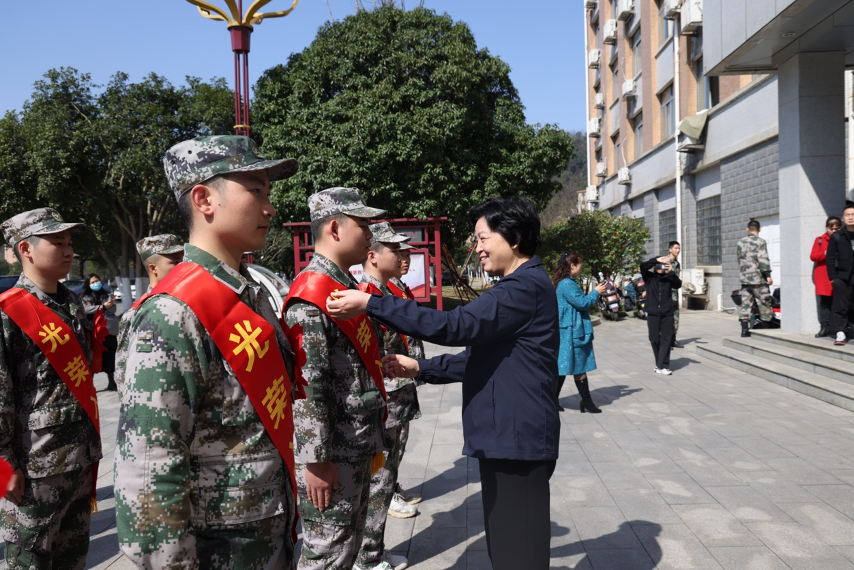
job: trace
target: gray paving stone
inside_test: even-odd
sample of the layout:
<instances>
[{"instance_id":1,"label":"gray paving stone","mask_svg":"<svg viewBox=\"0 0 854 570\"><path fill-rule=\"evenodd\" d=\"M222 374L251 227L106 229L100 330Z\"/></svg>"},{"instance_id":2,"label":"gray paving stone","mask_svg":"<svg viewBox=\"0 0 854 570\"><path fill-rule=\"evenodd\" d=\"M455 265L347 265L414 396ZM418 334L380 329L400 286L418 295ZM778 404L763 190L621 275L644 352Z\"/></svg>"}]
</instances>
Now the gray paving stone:
<instances>
[{"instance_id":1,"label":"gray paving stone","mask_svg":"<svg viewBox=\"0 0 854 570\"><path fill-rule=\"evenodd\" d=\"M787 521L792 520L785 512L762 496L758 491L748 486L730 486L726 487L706 487L707 491L724 507L728 510L738 519L743 522L750 521L767 521L776 520Z\"/></svg>"},{"instance_id":2,"label":"gray paving stone","mask_svg":"<svg viewBox=\"0 0 854 570\"><path fill-rule=\"evenodd\" d=\"M758 546L762 544L751 532L728 511L722 506L718 504L709 504L705 505L674 505L673 509L698 538L706 547L723 546Z\"/></svg>"},{"instance_id":3,"label":"gray paving stone","mask_svg":"<svg viewBox=\"0 0 854 570\"><path fill-rule=\"evenodd\" d=\"M654 489L625 489L623 490L613 490L609 492L627 520L639 520L643 519L653 521L659 524L673 524L682 522L679 516Z\"/></svg>"},{"instance_id":4,"label":"gray paving stone","mask_svg":"<svg viewBox=\"0 0 854 570\"><path fill-rule=\"evenodd\" d=\"M653 487L667 503L672 505L679 504L695 504L716 503L715 499L710 496L695 480L685 473L673 474L648 474L646 477Z\"/></svg>"},{"instance_id":5,"label":"gray paving stone","mask_svg":"<svg viewBox=\"0 0 854 570\"><path fill-rule=\"evenodd\" d=\"M776 504L783 503L812 502L821 502L822 500L800 486L792 482L777 471L752 471L748 472L736 472L737 476L767 499Z\"/></svg>"},{"instance_id":6,"label":"gray paving stone","mask_svg":"<svg viewBox=\"0 0 854 570\"><path fill-rule=\"evenodd\" d=\"M685 460L676 462L682 469L696 480L701 485L705 487L735 485L743 485L742 481L732 473L724 468L717 462L711 459L702 459L698 460Z\"/></svg>"},{"instance_id":7,"label":"gray paving stone","mask_svg":"<svg viewBox=\"0 0 854 570\"><path fill-rule=\"evenodd\" d=\"M810 532L797 522L787 522L774 521L766 522L747 523L747 527L759 538L779 557L788 565L795 570L830 570L853 569L854 565L835 550L821 541L819 537Z\"/></svg>"},{"instance_id":8,"label":"gray paving stone","mask_svg":"<svg viewBox=\"0 0 854 570\"><path fill-rule=\"evenodd\" d=\"M571 510L575 527L586 551L599 550L641 548L641 543L618 507L578 507Z\"/></svg>"},{"instance_id":9,"label":"gray paving stone","mask_svg":"<svg viewBox=\"0 0 854 570\"><path fill-rule=\"evenodd\" d=\"M592 550L587 553L589 562L594 570L651 570L657 567L657 561L653 559L647 551L642 548L634 548L630 549L614 549Z\"/></svg>"},{"instance_id":10,"label":"gray paving stone","mask_svg":"<svg viewBox=\"0 0 854 570\"><path fill-rule=\"evenodd\" d=\"M824 543L833 546L854 546L854 521L829 505L822 503L782 503L779 507L805 528L821 538Z\"/></svg>"},{"instance_id":11,"label":"gray paving stone","mask_svg":"<svg viewBox=\"0 0 854 570\"><path fill-rule=\"evenodd\" d=\"M765 460L765 463L775 470L783 474L789 479L795 483L801 485L829 485L840 484L841 481L822 469L820 469L800 458L773 458Z\"/></svg>"},{"instance_id":12,"label":"gray paving stone","mask_svg":"<svg viewBox=\"0 0 854 570\"><path fill-rule=\"evenodd\" d=\"M673 570L700 569L708 570L719 569L720 565L686 525L678 524L659 525L655 524L631 524L634 530L647 551L653 559L658 558L656 568Z\"/></svg>"},{"instance_id":13,"label":"gray paving stone","mask_svg":"<svg viewBox=\"0 0 854 570\"><path fill-rule=\"evenodd\" d=\"M725 570L789 570L790 567L765 546L750 546L746 547L711 547L708 549Z\"/></svg>"}]
</instances>

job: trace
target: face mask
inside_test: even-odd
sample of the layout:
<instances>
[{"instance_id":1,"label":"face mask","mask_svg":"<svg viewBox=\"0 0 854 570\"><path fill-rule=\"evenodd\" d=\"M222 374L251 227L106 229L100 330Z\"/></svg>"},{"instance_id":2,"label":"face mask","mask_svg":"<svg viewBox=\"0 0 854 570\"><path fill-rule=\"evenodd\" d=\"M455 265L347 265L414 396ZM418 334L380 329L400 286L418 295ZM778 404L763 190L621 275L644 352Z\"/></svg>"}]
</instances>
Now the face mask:
<instances>
[{"instance_id":1,"label":"face mask","mask_svg":"<svg viewBox=\"0 0 854 570\"><path fill-rule=\"evenodd\" d=\"M90 285L91 290L96 291L96 292L101 290L102 288L102 283L100 282L96 282L91 284Z\"/></svg>"}]
</instances>

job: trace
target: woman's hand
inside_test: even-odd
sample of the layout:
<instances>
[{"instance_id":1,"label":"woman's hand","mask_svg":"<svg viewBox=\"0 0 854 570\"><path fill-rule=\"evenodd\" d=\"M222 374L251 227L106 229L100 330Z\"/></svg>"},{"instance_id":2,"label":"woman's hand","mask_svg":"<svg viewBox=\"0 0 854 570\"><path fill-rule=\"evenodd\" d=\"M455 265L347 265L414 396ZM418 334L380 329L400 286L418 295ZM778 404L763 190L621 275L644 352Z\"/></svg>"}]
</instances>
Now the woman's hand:
<instances>
[{"instance_id":1,"label":"woman's hand","mask_svg":"<svg viewBox=\"0 0 854 570\"><path fill-rule=\"evenodd\" d=\"M104 303L103 306L104 309L108 309L112 308L115 304L115 301L113 296L111 295L107 302Z\"/></svg>"},{"instance_id":2,"label":"woman's hand","mask_svg":"<svg viewBox=\"0 0 854 570\"><path fill-rule=\"evenodd\" d=\"M606 289L606 285L604 282L596 285L594 288L598 293L600 296L603 295Z\"/></svg>"},{"instance_id":3,"label":"woman's hand","mask_svg":"<svg viewBox=\"0 0 854 570\"><path fill-rule=\"evenodd\" d=\"M395 354L389 354L382 359L386 375L391 378L396 378L400 377L407 378L414 378L418 376L420 369L418 361L406 356Z\"/></svg>"},{"instance_id":4,"label":"woman's hand","mask_svg":"<svg viewBox=\"0 0 854 570\"><path fill-rule=\"evenodd\" d=\"M346 290L333 293L327 301L327 308L331 316L336 319L343 320L348 320L366 313L366 308L371 296L370 294L356 290Z\"/></svg>"}]
</instances>

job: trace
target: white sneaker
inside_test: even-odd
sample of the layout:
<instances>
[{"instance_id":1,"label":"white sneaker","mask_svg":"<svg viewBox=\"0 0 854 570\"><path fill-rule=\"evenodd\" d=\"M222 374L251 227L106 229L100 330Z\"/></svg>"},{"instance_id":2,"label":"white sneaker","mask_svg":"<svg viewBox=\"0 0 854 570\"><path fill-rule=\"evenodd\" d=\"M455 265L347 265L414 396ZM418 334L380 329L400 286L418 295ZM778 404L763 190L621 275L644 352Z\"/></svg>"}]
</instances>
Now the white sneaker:
<instances>
[{"instance_id":1,"label":"white sneaker","mask_svg":"<svg viewBox=\"0 0 854 570\"><path fill-rule=\"evenodd\" d=\"M404 501L400 494L394 493L389 509L388 515L398 518L410 518L417 515L418 511L417 507L410 505Z\"/></svg>"},{"instance_id":2,"label":"white sneaker","mask_svg":"<svg viewBox=\"0 0 854 570\"><path fill-rule=\"evenodd\" d=\"M402 500L408 504L413 505L420 503L423 499L422 495L415 493L405 491L398 482L395 486L394 493L402 498Z\"/></svg>"},{"instance_id":3,"label":"white sneaker","mask_svg":"<svg viewBox=\"0 0 854 570\"><path fill-rule=\"evenodd\" d=\"M653 372L656 373L660 373L660 369L656 367L654 367Z\"/></svg>"},{"instance_id":4,"label":"white sneaker","mask_svg":"<svg viewBox=\"0 0 854 570\"><path fill-rule=\"evenodd\" d=\"M663 369L656 369L656 373L666 375L672 375L672 371L671 370L666 368L661 368Z\"/></svg>"},{"instance_id":5,"label":"white sneaker","mask_svg":"<svg viewBox=\"0 0 854 570\"><path fill-rule=\"evenodd\" d=\"M381 560L381 564L387 564L391 568L395 570L402 570L408 567L408 560L405 556L401 555L397 555L392 553L388 551L384 551Z\"/></svg>"}]
</instances>

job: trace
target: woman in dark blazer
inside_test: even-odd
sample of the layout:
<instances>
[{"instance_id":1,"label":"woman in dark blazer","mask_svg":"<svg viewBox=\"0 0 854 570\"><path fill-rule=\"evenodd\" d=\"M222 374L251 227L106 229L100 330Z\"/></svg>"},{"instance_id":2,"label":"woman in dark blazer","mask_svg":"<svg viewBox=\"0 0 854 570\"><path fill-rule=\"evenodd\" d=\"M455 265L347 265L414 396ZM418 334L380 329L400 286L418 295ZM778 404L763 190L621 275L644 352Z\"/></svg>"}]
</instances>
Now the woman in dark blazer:
<instances>
[{"instance_id":1,"label":"woman in dark blazer","mask_svg":"<svg viewBox=\"0 0 854 570\"><path fill-rule=\"evenodd\" d=\"M495 286L467 305L446 313L423 307L414 301L344 290L337 299L327 302L331 315L337 318L351 318L363 313L401 333L443 345L467 347L462 353L418 361L401 355L390 355L384 358L388 375L414 377L432 384L463 382L464 454L479 460L488 553L495 569L545 569L549 567L550 532L549 483L558 455L560 424L557 397L559 337L557 298L549 276L535 253L540 244L540 221L532 201L519 197L490 199L470 210L469 219L475 227L476 249L485 271L501 278Z\"/></svg>"}]
</instances>

